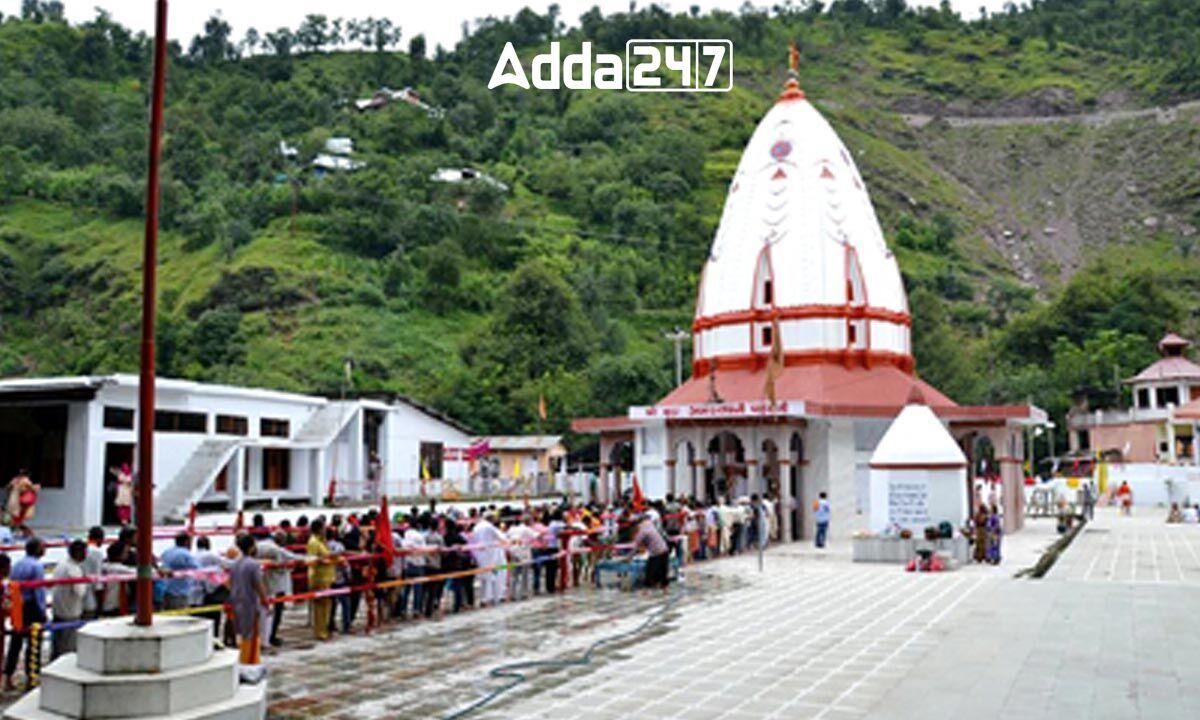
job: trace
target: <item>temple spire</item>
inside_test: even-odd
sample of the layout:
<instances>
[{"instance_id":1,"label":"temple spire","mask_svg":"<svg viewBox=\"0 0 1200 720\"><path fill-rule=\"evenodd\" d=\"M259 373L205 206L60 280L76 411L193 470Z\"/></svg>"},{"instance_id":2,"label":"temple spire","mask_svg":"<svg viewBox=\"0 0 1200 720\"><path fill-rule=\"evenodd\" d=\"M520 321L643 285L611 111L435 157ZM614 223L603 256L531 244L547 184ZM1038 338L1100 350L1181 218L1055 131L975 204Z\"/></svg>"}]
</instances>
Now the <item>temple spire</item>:
<instances>
[{"instance_id":1,"label":"temple spire","mask_svg":"<svg viewBox=\"0 0 1200 720\"><path fill-rule=\"evenodd\" d=\"M779 101L801 99L805 97L804 93L800 88L798 78L798 71L800 55L798 48L794 40L789 42L789 63L788 78L785 83L784 88L779 98Z\"/></svg>"}]
</instances>

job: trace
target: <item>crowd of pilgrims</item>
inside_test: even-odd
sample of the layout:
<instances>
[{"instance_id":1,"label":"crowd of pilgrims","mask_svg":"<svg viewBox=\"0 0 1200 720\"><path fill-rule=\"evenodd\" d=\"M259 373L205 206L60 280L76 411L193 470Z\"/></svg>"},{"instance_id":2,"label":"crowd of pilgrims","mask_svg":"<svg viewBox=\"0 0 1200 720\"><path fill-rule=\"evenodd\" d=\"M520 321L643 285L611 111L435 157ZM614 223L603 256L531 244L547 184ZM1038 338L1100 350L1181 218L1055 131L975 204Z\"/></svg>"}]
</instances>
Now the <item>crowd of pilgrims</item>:
<instances>
[{"instance_id":1,"label":"crowd of pilgrims","mask_svg":"<svg viewBox=\"0 0 1200 720\"><path fill-rule=\"evenodd\" d=\"M160 573L155 581L155 610L195 612L212 620L216 637L241 649L243 662L258 662L262 640L274 648L283 644L279 634L287 604L309 603L313 637L324 641L336 633L352 634L366 613L379 623L435 617L564 590L569 585L599 582L596 570L599 561L645 553L645 585L666 587L668 562L686 563L742 552L778 535L777 504L759 496L709 504L669 495L663 500L636 503L628 495L617 503L605 505L568 502L441 509L432 500L426 510L415 506L382 522L377 509L283 520L271 528L256 514L225 552L215 552L208 534L180 531L171 547L153 560ZM4 689L13 690L20 657L33 624L46 625L51 634L52 658L74 650L76 629L86 621L133 612L136 566L135 529L127 524L111 539L99 525L66 546L68 556L47 572L44 540L33 536L26 541L24 556L14 564L6 553L0 553L0 579L30 583L49 578L76 582L20 588L21 628L12 632L3 669ZM350 590L326 597L289 599L296 595L342 588ZM377 588L371 584L407 579L425 580ZM377 536L383 527L391 532L391 548ZM9 613L9 593L4 592L6 617ZM91 577L106 577L105 582L84 582ZM218 605L233 609L227 616Z\"/></svg>"}]
</instances>

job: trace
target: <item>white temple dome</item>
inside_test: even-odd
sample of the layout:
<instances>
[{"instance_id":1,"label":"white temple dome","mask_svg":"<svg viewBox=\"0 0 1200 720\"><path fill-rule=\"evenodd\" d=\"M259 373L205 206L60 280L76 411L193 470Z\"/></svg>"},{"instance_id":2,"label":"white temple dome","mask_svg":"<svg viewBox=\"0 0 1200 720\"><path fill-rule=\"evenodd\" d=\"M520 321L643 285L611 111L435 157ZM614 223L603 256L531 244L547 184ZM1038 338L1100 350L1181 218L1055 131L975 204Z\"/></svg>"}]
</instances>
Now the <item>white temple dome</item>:
<instances>
[{"instance_id":1,"label":"white temple dome","mask_svg":"<svg viewBox=\"0 0 1200 720\"><path fill-rule=\"evenodd\" d=\"M717 233L702 273L693 327L695 374L704 375L715 365L718 369L762 365L779 340L786 365L813 362L856 364L889 363L912 372L909 307L896 260L887 246L864 183L848 150L821 114L808 102L794 80L759 124L744 151L730 186Z\"/></svg>"}]
</instances>

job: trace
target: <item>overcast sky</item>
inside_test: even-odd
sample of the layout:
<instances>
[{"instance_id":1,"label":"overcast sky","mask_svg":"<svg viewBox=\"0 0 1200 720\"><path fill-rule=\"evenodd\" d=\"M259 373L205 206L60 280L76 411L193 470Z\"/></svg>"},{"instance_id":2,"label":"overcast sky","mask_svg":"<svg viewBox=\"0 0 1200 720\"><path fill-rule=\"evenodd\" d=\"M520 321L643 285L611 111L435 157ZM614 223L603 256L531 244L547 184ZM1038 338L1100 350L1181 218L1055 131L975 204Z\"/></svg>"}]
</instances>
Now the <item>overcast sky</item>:
<instances>
[{"instance_id":1,"label":"overcast sky","mask_svg":"<svg viewBox=\"0 0 1200 720\"><path fill-rule=\"evenodd\" d=\"M439 42L450 49L460 37L462 22L488 15L510 15L527 5L542 12L551 2L544 0L444 0L431 2L422 0L234 0L175 0L170 3L169 32L171 38L181 40L185 46L192 36L200 32L206 19L218 10L234 29L235 37L240 39L247 28L254 27L261 31L297 26L306 14L319 13L332 17L388 17L402 27L404 46L414 34L425 33L431 48ZM63 0L69 20L74 23L91 19L97 6L105 8L121 24L150 34L153 26L154 0ZM606 14L628 9L629 0L559 0L563 19L574 26L581 13L598 4ZM742 5L744 0L678 0L658 3L672 10L683 10L695 4L705 9L717 7L733 11ZM998 12L1005 0L950 0L953 7L966 18L977 18L981 5ZM0 0L0 9L6 16L19 13L22 0ZM938 0L908 0L913 4L935 5ZM751 4L767 7L772 3L760 0ZM644 7L650 3L644 0L637 4Z\"/></svg>"}]
</instances>

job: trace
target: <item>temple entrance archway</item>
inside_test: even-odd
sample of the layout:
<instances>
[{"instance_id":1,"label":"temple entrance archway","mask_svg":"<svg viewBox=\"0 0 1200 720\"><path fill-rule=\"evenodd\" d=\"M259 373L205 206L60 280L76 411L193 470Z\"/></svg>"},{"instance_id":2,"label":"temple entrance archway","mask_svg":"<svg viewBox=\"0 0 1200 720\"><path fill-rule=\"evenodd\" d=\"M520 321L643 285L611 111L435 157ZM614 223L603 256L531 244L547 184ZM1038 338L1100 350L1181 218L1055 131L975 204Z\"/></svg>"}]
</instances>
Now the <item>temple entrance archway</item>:
<instances>
[{"instance_id":1,"label":"temple entrance archway","mask_svg":"<svg viewBox=\"0 0 1200 720\"><path fill-rule=\"evenodd\" d=\"M780 455L778 446L773 439L767 439L762 442L760 449L759 462L761 470L760 488L751 488L752 493L758 493L775 497L780 497Z\"/></svg>"},{"instance_id":2,"label":"temple entrance archway","mask_svg":"<svg viewBox=\"0 0 1200 720\"><path fill-rule=\"evenodd\" d=\"M998 499L992 483L999 481L999 466L996 459L996 451L993 441L987 434L975 434L971 441L971 449L968 457L970 470L968 473L969 511L973 513L976 509L979 502L987 503Z\"/></svg>"},{"instance_id":3,"label":"temple entrance archway","mask_svg":"<svg viewBox=\"0 0 1200 720\"><path fill-rule=\"evenodd\" d=\"M719 498L727 498L740 479L746 477L745 449L743 444L735 433L724 431L713 437L710 441L707 449L709 457L708 468L706 472L706 499L711 502Z\"/></svg>"},{"instance_id":4,"label":"temple entrance archway","mask_svg":"<svg viewBox=\"0 0 1200 720\"><path fill-rule=\"evenodd\" d=\"M611 475L612 498L620 498L624 492L631 488L630 474L634 468L634 443L630 440L622 440L613 444L609 452L607 460Z\"/></svg>"},{"instance_id":5,"label":"temple entrance archway","mask_svg":"<svg viewBox=\"0 0 1200 720\"><path fill-rule=\"evenodd\" d=\"M678 497L683 496L695 495L698 491L697 485L696 456L695 446L688 440L680 440L675 444L672 456L673 462L671 468L669 491Z\"/></svg>"},{"instance_id":6,"label":"temple entrance archway","mask_svg":"<svg viewBox=\"0 0 1200 720\"><path fill-rule=\"evenodd\" d=\"M805 525L806 517L805 509L810 501L805 490L803 479L803 466L805 461L803 440L799 432L793 432L789 442L789 457L790 461L789 474L791 508L785 510L791 512L791 541L799 540L807 536Z\"/></svg>"}]
</instances>

